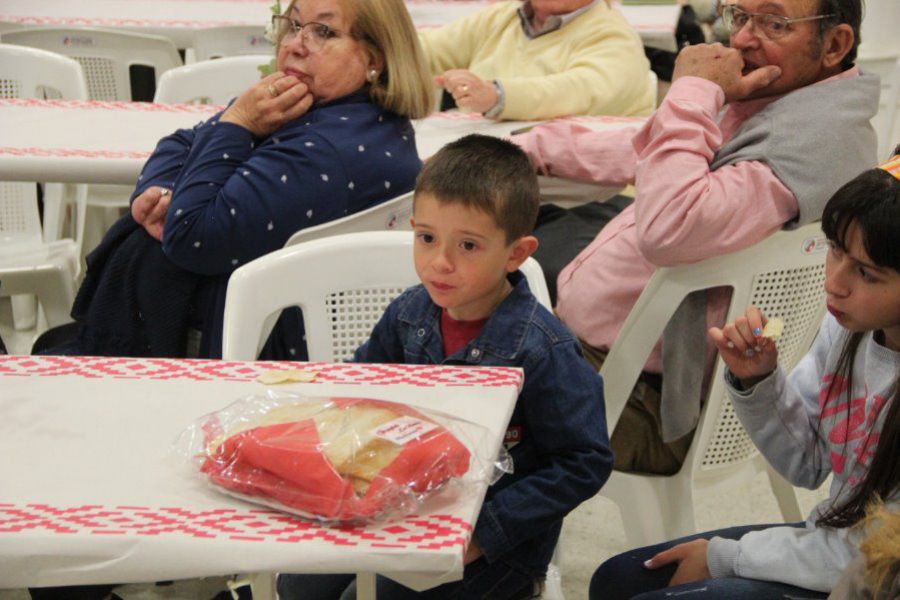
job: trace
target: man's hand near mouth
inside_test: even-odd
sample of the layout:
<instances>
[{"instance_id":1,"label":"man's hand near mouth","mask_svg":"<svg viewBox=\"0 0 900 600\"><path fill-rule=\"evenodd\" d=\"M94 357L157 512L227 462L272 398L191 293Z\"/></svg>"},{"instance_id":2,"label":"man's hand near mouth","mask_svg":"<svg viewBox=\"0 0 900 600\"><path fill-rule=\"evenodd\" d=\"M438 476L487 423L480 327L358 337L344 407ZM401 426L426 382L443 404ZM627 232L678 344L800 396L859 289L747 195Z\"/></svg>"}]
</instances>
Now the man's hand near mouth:
<instances>
[{"instance_id":1,"label":"man's hand near mouth","mask_svg":"<svg viewBox=\"0 0 900 600\"><path fill-rule=\"evenodd\" d=\"M768 65L746 71L740 51L726 47L719 43L688 46L680 52L676 61L672 81L685 76L701 77L719 85L723 89L726 103L742 100L758 90L768 86L781 75L781 70L778 66Z\"/></svg>"}]
</instances>

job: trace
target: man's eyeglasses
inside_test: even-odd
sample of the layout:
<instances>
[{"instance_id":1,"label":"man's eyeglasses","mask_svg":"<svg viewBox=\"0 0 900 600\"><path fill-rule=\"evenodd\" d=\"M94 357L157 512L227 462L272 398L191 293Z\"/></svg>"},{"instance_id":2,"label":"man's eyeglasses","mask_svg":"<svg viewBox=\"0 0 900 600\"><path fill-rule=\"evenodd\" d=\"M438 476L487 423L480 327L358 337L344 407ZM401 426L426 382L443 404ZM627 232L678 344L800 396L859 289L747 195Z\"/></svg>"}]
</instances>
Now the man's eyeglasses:
<instances>
[{"instance_id":1,"label":"man's eyeglasses","mask_svg":"<svg viewBox=\"0 0 900 600\"><path fill-rule=\"evenodd\" d=\"M732 4L723 6L723 19L725 26L732 35L738 33L751 21L754 28L765 37L770 40L776 40L786 35L789 31L792 23L817 20L833 17L832 14L793 18L789 18L778 15L763 13L753 13L745 11Z\"/></svg>"},{"instance_id":2,"label":"man's eyeglasses","mask_svg":"<svg viewBox=\"0 0 900 600\"><path fill-rule=\"evenodd\" d=\"M320 52L329 40L340 37L339 33L324 23L313 22L301 23L286 16L273 14L272 23L279 40L293 40L299 33L304 44L310 52Z\"/></svg>"}]
</instances>

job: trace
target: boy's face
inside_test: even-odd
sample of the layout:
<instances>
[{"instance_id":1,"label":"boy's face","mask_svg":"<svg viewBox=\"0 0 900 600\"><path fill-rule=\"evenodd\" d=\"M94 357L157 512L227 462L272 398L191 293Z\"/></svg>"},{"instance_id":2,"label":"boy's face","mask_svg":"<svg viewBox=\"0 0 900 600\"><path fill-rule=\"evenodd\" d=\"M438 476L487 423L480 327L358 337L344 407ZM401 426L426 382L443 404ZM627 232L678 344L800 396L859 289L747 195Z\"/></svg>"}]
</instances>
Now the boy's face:
<instances>
[{"instance_id":1,"label":"boy's face","mask_svg":"<svg viewBox=\"0 0 900 600\"><path fill-rule=\"evenodd\" d=\"M422 193L416 196L414 213L412 222L415 233L414 255L416 272L434 302L448 311L449 315L456 320L477 320L487 318L512 289L506 278L508 273L514 272L537 247L537 240L529 235L507 244L506 235L489 214L453 202L441 204L432 194Z\"/></svg>"}]
</instances>

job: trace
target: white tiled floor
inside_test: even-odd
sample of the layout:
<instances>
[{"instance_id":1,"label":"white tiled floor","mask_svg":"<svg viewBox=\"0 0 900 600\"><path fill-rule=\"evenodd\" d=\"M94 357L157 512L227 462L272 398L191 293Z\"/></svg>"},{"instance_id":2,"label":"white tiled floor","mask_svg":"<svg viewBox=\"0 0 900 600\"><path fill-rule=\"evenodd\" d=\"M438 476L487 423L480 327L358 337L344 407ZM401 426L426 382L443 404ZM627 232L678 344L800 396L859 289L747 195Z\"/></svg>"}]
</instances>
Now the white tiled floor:
<instances>
[{"instance_id":1,"label":"white tiled floor","mask_svg":"<svg viewBox=\"0 0 900 600\"><path fill-rule=\"evenodd\" d=\"M627 549L621 518L615 505L605 498L597 497L577 508L565 521L561 561L563 586L567 600L580 600L586 598L589 581L594 569L604 560ZM782 520L765 475L761 474L752 483L706 497L697 498L695 510L698 528L702 531L741 524L778 522ZM116 593L128 600L170 599L175 600L208 600L224 587L221 579L181 581L172 586L132 585L117 589ZM13 332L10 327L9 301L0 299L0 333L11 353L28 353L34 332ZM819 501L827 496L826 488L815 491L799 490L801 508L806 513ZM28 594L22 590L0 590L0 600L27 600Z\"/></svg>"}]
</instances>

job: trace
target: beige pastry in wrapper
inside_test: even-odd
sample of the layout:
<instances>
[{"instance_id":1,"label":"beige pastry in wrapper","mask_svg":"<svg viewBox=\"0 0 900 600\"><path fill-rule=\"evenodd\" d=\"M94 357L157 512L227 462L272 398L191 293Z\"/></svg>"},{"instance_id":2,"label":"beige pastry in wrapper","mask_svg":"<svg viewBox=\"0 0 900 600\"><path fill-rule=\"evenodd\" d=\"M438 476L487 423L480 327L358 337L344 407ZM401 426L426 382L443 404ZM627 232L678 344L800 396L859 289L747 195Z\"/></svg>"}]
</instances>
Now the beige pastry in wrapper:
<instances>
[{"instance_id":1,"label":"beige pastry in wrapper","mask_svg":"<svg viewBox=\"0 0 900 600\"><path fill-rule=\"evenodd\" d=\"M783 332L784 326L784 321L778 317L772 317L767 322L762 332L762 336L769 339L776 340L780 338Z\"/></svg>"},{"instance_id":2,"label":"beige pastry in wrapper","mask_svg":"<svg viewBox=\"0 0 900 600\"><path fill-rule=\"evenodd\" d=\"M262 426L303 421L312 418L318 432L322 451L340 475L349 478L357 494L364 495L372 479L396 458L402 450L401 446L375 436L372 432L382 425L400 417L398 412L363 404L340 408L328 402L321 403L307 402L276 407L257 419L234 428L210 442L207 448L208 454L213 455L218 447L225 439L247 430Z\"/></svg>"}]
</instances>

